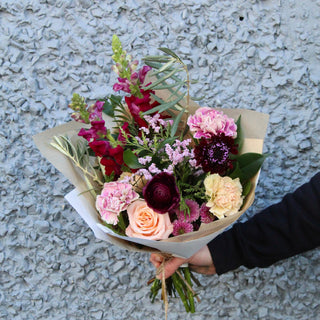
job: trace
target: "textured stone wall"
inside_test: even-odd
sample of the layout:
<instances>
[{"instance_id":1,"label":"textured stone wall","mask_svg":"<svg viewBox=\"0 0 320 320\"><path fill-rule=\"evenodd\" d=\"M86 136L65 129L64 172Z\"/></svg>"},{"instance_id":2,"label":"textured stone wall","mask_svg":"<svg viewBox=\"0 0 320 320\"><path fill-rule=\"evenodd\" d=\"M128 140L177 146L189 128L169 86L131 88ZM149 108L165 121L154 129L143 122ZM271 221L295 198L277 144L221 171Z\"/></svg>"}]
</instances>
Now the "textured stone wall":
<instances>
[{"instance_id":1,"label":"textured stone wall","mask_svg":"<svg viewBox=\"0 0 320 320\"><path fill-rule=\"evenodd\" d=\"M12 1L0 0L0 203L0 319L164 319L163 303L158 299L153 305L149 303L147 281L154 273L147 254L127 252L112 245L96 240L92 232L65 200L64 196L73 186L43 158L33 144L32 135L70 120L67 104L75 91L91 99L110 94L115 78L111 71L111 37L115 33L119 36L125 48L138 58L148 54L158 54L157 48L163 45L173 49L188 62L192 77L200 82L192 88L195 94L204 97L202 105L252 109L271 114L264 151L272 154L263 166L254 204L241 220L246 219L261 209L281 199L283 195L309 179L319 168L319 138L320 118L319 111L320 53L320 0L293 1L203 0L135 0L113 1L68 0ZM221 276L199 277L203 287L198 290L201 300L195 315L185 315L183 305L172 299L169 306L169 319L319 319L320 309L320 253L318 249L278 263L266 269L239 269Z\"/></svg>"}]
</instances>

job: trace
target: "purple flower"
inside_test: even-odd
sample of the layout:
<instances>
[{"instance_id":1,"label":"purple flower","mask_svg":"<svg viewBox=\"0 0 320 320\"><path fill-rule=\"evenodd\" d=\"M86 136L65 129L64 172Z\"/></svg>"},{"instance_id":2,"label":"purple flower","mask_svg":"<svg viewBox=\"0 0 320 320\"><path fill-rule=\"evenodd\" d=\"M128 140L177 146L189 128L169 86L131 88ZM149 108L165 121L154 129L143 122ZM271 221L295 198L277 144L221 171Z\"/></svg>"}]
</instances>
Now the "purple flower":
<instances>
[{"instance_id":1,"label":"purple flower","mask_svg":"<svg viewBox=\"0 0 320 320\"><path fill-rule=\"evenodd\" d=\"M180 196L178 188L176 185L175 178L174 176L170 174L165 172L160 173L155 175L146 185L143 190L143 196L149 207L153 209L156 213L165 213L175 209L178 205L180 201Z\"/></svg>"},{"instance_id":2,"label":"purple flower","mask_svg":"<svg viewBox=\"0 0 320 320\"><path fill-rule=\"evenodd\" d=\"M221 175L225 174L227 170L233 168L233 164L231 159L229 157L230 153L236 154L237 152L236 146L234 144L234 140L230 137L221 136L217 136L210 139L206 139L202 138L199 144L195 147L194 152L194 156L196 160L196 165L202 167L203 171L212 173L217 173Z\"/></svg>"},{"instance_id":3,"label":"purple flower","mask_svg":"<svg viewBox=\"0 0 320 320\"><path fill-rule=\"evenodd\" d=\"M206 224L209 223L210 223L216 219L216 218L209 210L211 209L205 205L207 204L202 204L202 206L200 208L200 212L201 222Z\"/></svg>"},{"instance_id":4,"label":"purple flower","mask_svg":"<svg viewBox=\"0 0 320 320\"><path fill-rule=\"evenodd\" d=\"M175 236L181 235L187 233L189 233L193 231L193 225L189 222L181 220L175 220L173 223L173 230L172 234Z\"/></svg>"}]
</instances>

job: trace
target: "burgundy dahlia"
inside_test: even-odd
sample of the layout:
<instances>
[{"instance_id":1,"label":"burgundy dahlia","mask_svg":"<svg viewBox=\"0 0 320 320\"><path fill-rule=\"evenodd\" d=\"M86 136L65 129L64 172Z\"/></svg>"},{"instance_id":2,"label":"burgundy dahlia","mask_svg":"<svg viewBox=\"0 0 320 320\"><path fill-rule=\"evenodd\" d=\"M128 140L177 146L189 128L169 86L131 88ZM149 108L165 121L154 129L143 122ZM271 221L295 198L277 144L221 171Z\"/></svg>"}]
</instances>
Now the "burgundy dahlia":
<instances>
[{"instance_id":1,"label":"burgundy dahlia","mask_svg":"<svg viewBox=\"0 0 320 320\"><path fill-rule=\"evenodd\" d=\"M216 136L210 139L206 139L202 138L199 144L195 147L194 152L195 158L197 162L197 165L202 167L205 172L216 173L224 175L228 169L232 169L233 166L232 161L229 157L230 153L236 154L237 152L236 146L234 144L234 139L223 135L219 136Z\"/></svg>"},{"instance_id":2,"label":"burgundy dahlia","mask_svg":"<svg viewBox=\"0 0 320 320\"><path fill-rule=\"evenodd\" d=\"M143 196L149 207L158 213L163 214L175 209L179 204L180 200L180 196L178 188L176 184L174 176L170 174L165 172L161 172L153 177L146 185L143 190Z\"/></svg>"}]
</instances>

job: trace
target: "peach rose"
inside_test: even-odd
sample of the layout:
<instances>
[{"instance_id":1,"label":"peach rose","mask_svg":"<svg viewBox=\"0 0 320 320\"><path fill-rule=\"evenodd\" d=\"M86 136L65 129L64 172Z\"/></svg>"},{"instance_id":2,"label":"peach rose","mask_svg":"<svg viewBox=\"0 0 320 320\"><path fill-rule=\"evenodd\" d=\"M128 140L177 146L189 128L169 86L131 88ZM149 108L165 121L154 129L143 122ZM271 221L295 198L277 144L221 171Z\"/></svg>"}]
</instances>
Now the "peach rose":
<instances>
[{"instance_id":1,"label":"peach rose","mask_svg":"<svg viewBox=\"0 0 320 320\"><path fill-rule=\"evenodd\" d=\"M163 214L159 214L149 208L144 200L137 200L131 203L127 209L129 220L129 225L126 229L126 236L154 240L167 239L173 230L173 226L170 220L168 213Z\"/></svg>"},{"instance_id":2,"label":"peach rose","mask_svg":"<svg viewBox=\"0 0 320 320\"><path fill-rule=\"evenodd\" d=\"M210 212L220 219L238 212L243 202L242 191L242 186L238 177L234 180L227 176L223 177L217 174L211 174L205 178L204 183L206 191L206 195L210 198L206 206L210 208Z\"/></svg>"}]
</instances>

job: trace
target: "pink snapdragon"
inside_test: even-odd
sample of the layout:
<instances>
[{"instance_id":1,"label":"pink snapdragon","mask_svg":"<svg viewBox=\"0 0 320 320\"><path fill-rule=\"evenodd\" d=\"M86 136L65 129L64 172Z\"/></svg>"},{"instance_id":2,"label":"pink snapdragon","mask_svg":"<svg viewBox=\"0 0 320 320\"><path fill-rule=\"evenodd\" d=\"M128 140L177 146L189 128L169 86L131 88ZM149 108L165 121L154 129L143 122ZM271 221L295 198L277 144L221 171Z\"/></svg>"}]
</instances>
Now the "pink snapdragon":
<instances>
[{"instance_id":1,"label":"pink snapdragon","mask_svg":"<svg viewBox=\"0 0 320 320\"><path fill-rule=\"evenodd\" d=\"M126 210L131 203L139 198L139 196L133 189L132 185L127 183L113 182L108 182L110 183L105 183L101 194L97 196L96 201L96 207L100 214L102 219L108 223L115 225L118 223L118 216L122 210Z\"/></svg>"},{"instance_id":2,"label":"pink snapdragon","mask_svg":"<svg viewBox=\"0 0 320 320\"><path fill-rule=\"evenodd\" d=\"M96 101L96 103L92 105L88 108L89 116L89 118L90 122L95 121L101 121L102 119L102 115L103 107L105 102L103 101Z\"/></svg>"},{"instance_id":3,"label":"pink snapdragon","mask_svg":"<svg viewBox=\"0 0 320 320\"><path fill-rule=\"evenodd\" d=\"M203 107L198 109L194 115L189 116L188 121L188 126L190 127L190 131L194 133L194 137L198 139L203 138L209 139L214 136L224 135L228 137L237 138L237 127L233 119L229 117L222 112L213 109L208 107Z\"/></svg>"}]
</instances>

